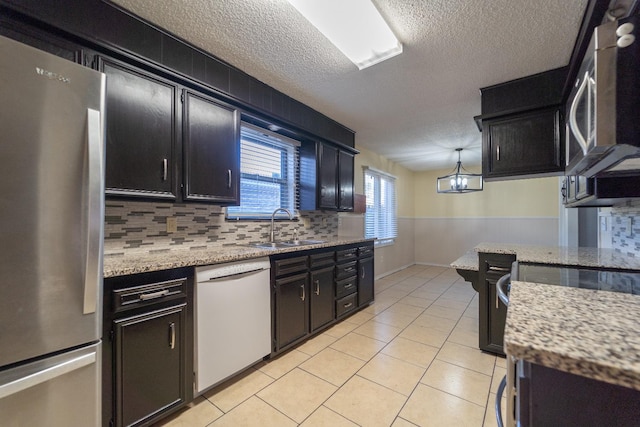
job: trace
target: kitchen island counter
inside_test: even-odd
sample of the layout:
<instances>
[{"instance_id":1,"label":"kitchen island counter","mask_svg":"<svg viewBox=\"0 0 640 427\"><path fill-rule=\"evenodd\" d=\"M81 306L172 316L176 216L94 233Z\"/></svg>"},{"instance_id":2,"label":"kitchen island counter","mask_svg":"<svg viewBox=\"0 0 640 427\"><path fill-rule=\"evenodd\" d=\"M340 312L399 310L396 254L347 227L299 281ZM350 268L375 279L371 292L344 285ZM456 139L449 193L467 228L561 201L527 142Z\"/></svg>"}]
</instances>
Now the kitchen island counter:
<instances>
[{"instance_id":1,"label":"kitchen island counter","mask_svg":"<svg viewBox=\"0 0 640 427\"><path fill-rule=\"evenodd\" d=\"M502 254L515 254L518 262L559 265L570 265L600 268L628 270L640 270L640 258L616 251L612 249L583 247L543 246L503 243L482 243L474 247L475 252Z\"/></svg>"},{"instance_id":2,"label":"kitchen island counter","mask_svg":"<svg viewBox=\"0 0 640 427\"><path fill-rule=\"evenodd\" d=\"M369 242L376 239L355 238L326 240L322 243L276 248L257 248L247 245L231 245L198 249L185 249L165 250L154 252L143 252L139 251L113 254L105 254L103 261L103 273L105 278L119 276L184 267L205 265L236 261L298 251Z\"/></svg>"},{"instance_id":3,"label":"kitchen island counter","mask_svg":"<svg viewBox=\"0 0 640 427\"><path fill-rule=\"evenodd\" d=\"M640 296L629 294L514 281L511 285L509 308L507 312L504 340L506 353L518 359L566 372L625 387L640 390L640 335L637 331L637 320L640 316Z\"/></svg>"}]
</instances>

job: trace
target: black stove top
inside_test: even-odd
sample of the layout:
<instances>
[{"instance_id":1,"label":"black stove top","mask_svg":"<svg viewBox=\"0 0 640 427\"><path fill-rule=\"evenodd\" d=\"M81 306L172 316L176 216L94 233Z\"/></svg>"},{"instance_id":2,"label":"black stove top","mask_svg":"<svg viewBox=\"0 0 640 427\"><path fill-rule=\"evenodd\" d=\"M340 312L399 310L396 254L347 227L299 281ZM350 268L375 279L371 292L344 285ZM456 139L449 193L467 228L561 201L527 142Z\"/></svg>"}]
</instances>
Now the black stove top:
<instances>
[{"instance_id":1,"label":"black stove top","mask_svg":"<svg viewBox=\"0 0 640 427\"><path fill-rule=\"evenodd\" d=\"M513 270L511 280L531 282L588 289L616 292L640 295L640 272L634 271L616 271L592 269L587 267L571 266L560 266L529 264L515 262Z\"/></svg>"}]
</instances>

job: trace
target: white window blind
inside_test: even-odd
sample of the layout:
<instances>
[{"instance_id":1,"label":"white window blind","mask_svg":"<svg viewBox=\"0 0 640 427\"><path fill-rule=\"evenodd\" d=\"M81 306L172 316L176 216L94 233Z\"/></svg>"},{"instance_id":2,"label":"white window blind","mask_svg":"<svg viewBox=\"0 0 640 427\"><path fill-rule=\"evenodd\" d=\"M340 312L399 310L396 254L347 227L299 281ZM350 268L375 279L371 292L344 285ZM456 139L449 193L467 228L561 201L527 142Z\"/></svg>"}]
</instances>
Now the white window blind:
<instances>
[{"instance_id":1,"label":"white window blind","mask_svg":"<svg viewBox=\"0 0 640 427\"><path fill-rule=\"evenodd\" d=\"M241 127L240 158L240 206L227 207L226 214L228 219L259 219L270 218L273 211L278 208L287 208L293 215L297 215L299 193L298 189L299 175L299 142L275 133L243 123ZM287 217L286 213L279 213L277 217Z\"/></svg>"},{"instance_id":2,"label":"white window blind","mask_svg":"<svg viewBox=\"0 0 640 427\"><path fill-rule=\"evenodd\" d=\"M366 198L365 233L365 238L378 238L377 244L391 243L397 236L397 205L396 200L395 177L370 168L365 168L364 175L364 187Z\"/></svg>"}]
</instances>

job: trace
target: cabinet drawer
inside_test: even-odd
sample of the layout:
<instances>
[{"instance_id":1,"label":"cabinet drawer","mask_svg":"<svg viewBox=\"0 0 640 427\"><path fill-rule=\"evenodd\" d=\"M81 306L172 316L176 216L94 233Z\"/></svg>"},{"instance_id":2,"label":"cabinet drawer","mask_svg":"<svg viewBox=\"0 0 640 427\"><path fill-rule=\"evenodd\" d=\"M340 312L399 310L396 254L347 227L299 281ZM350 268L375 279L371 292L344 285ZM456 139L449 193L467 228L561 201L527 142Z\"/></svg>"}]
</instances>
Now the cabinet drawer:
<instances>
[{"instance_id":1,"label":"cabinet drawer","mask_svg":"<svg viewBox=\"0 0 640 427\"><path fill-rule=\"evenodd\" d=\"M354 275L354 277L339 281L336 284L336 297L339 298L352 293L357 290L357 279Z\"/></svg>"},{"instance_id":2,"label":"cabinet drawer","mask_svg":"<svg viewBox=\"0 0 640 427\"><path fill-rule=\"evenodd\" d=\"M336 266L336 278L339 280L348 278L357 274L356 261L352 261L344 264L340 264Z\"/></svg>"},{"instance_id":3,"label":"cabinet drawer","mask_svg":"<svg viewBox=\"0 0 640 427\"><path fill-rule=\"evenodd\" d=\"M326 252L315 254L309 255L309 263L311 269L316 269L332 265L335 261L335 252L331 251L332 252Z\"/></svg>"},{"instance_id":4,"label":"cabinet drawer","mask_svg":"<svg viewBox=\"0 0 640 427\"><path fill-rule=\"evenodd\" d=\"M373 256L374 251L374 247L372 246L362 246L358 248L358 255L360 258Z\"/></svg>"},{"instance_id":5,"label":"cabinet drawer","mask_svg":"<svg viewBox=\"0 0 640 427\"><path fill-rule=\"evenodd\" d=\"M278 260L274 261L274 268L276 277L278 277L290 274L302 272L306 271L308 267L308 256L302 256L300 257L290 258Z\"/></svg>"},{"instance_id":6,"label":"cabinet drawer","mask_svg":"<svg viewBox=\"0 0 640 427\"><path fill-rule=\"evenodd\" d=\"M353 310L357 307L357 292L340 299L336 301L336 316L339 317Z\"/></svg>"},{"instance_id":7,"label":"cabinet drawer","mask_svg":"<svg viewBox=\"0 0 640 427\"><path fill-rule=\"evenodd\" d=\"M138 307L150 305L170 300L187 298L187 278L180 279L120 289L112 291L113 311L115 313Z\"/></svg>"},{"instance_id":8,"label":"cabinet drawer","mask_svg":"<svg viewBox=\"0 0 640 427\"><path fill-rule=\"evenodd\" d=\"M357 258L357 248L350 248L352 249L348 249L337 251L336 252L336 262L340 264L341 263L348 262Z\"/></svg>"}]
</instances>

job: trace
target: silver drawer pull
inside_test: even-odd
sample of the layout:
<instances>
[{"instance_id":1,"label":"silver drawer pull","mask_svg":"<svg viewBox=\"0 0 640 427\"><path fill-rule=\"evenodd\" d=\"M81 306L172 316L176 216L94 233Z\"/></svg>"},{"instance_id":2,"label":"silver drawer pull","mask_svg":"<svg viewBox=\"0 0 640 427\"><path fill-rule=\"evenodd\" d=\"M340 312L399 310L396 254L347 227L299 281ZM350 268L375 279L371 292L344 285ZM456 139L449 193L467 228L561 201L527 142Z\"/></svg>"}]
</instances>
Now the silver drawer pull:
<instances>
[{"instance_id":1,"label":"silver drawer pull","mask_svg":"<svg viewBox=\"0 0 640 427\"><path fill-rule=\"evenodd\" d=\"M169 295L169 290L165 289L163 290L146 294L142 294L139 296L139 300L144 301L162 297L167 295L168 293Z\"/></svg>"},{"instance_id":2,"label":"silver drawer pull","mask_svg":"<svg viewBox=\"0 0 640 427\"><path fill-rule=\"evenodd\" d=\"M345 310L347 308L349 308L353 306L353 302L350 302L344 305Z\"/></svg>"},{"instance_id":3,"label":"silver drawer pull","mask_svg":"<svg viewBox=\"0 0 640 427\"><path fill-rule=\"evenodd\" d=\"M305 293L305 289L304 285L301 285L300 288L302 289L302 293L301 297L300 297L302 301L305 301L306 296Z\"/></svg>"},{"instance_id":4,"label":"silver drawer pull","mask_svg":"<svg viewBox=\"0 0 640 427\"><path fill-rule=\"evenodd\" d=\"M169 346L172 350L175 349L176 332L175 327L175 323L173 322L169 324Z\"/></svg>"},{"instance_id":5,"label":"silver drawer pull","mask_svg":"<svg viewBox=\"0 0 640 427\"><path fill-rule=\"evenodd\" d=\"M319 280L316 280L315 282L316 290L315 288L315 293L316 295L320 295Z\"/></svg>"},{"instance_id":6,"label":"silver drawer pull","mask_svg":"<svg viewBox=\"0 0 640 427\"><path fill-rule=\"evenodd\" d=\"M344 288L345 289L346 289L350 288L354 286L353 283L349 283L345 285Z\"/></svg>"},{"instance_id":7,"label":"silver drawer pull","mask_svg":"<svg viewBox=\"0 0 640 427\"><path fill-rule=\"evenodd\" d=\"M346 268L345 267L344 272L350 272L355 271L355 268L353 267L348 267L350 268Z\"/></svg>"}]
</instances>

